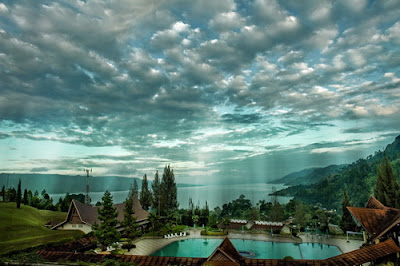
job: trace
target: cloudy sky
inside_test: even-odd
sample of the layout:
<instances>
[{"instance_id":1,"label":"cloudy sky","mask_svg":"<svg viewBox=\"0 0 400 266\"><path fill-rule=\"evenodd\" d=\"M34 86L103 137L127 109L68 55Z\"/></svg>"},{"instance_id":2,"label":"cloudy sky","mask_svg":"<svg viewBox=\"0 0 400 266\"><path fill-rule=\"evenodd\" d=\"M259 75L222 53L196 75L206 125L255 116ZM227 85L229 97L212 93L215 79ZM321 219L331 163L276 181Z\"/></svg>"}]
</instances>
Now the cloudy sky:
<instances>
[{"instance_id":1,"label":"cloudy sky","mask_svg":"<svg viewBox=\"0 0 400 266\"><path fill-rule=\"evenodd\" d=\"M166 0L88 1L1 1L0 9L0 172L81 174L84 167L94 168L94 175L120 175L141 177L145 172L151 177L167 163L174 168L178 182L203 183L219 182L266 181L305 167L324 166L334 163L348 163L384 148L400 133L400 1L345 0L341 1L207 0Z\"/></svg>"}]
</instances>

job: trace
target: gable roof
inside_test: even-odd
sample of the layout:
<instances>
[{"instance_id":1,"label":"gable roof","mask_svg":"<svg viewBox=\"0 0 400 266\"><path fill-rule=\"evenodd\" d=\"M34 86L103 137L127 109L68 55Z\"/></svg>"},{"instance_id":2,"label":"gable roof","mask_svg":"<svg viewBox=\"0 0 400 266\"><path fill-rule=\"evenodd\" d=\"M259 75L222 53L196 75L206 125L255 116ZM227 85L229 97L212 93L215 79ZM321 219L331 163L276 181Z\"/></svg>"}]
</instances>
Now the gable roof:
<instances>
[{"instance_id":1,"label":"gable roof","mask_svg":"<svg viewBox=\"0 0 400 266\"><path fill-rule=\"evenodd\" d=\"M99 224L101 222L98 218L98 210L103 206L95 206L87 205L76 200L72 199L65 221L51 228L51 229L55 229L60 226L66 223L69 219L72 213L72 209L76 209L81 221L86 224L91 225L95 223ZM146 220L149 214L147 211L143 210L139 200L136 195L132 196L133 204L134 216L137 222L140 222ZM121 223L124 219L124 214L125 202L121 203L112 205L118 213L117 220Z\"/></svg>"},{"instance_id":2,"label":"gable roof","mask_svg":"<svg viewBox=\"0 0 400 266\"><path fill-rule=\"evenodd\" d=\"M379 201L374 197L372 196L370 196L367 203L366 208L379 209L384 209L388 207L385 206Z\"/></svg>"},{"instance_id":3,"label":"gable roof","mask_svg":"<svg viewBox=\"0 0 400 266\"><path fill-rule=\"evenodd\" d=\"M346 207L352 215L361 225L371 237L373 240L380 237L397 224L400 223L400 210L392 208L386 207L375 198L370 196L366 208L354 207Z\"/></svg>"},{"instance_id":4,"label":"gable roof","mask_svg":"<svg viewBox=\"0 0 400 266\"><path fill-rule=\"evenodd\" d=\"M228 238L226 237L222 242L207 259L207 263L212 262L216 262L218 263L214 265L240 265L241 263L244 259L244 257L239 254L239 253Z\"/></svg>"}]
</instances>

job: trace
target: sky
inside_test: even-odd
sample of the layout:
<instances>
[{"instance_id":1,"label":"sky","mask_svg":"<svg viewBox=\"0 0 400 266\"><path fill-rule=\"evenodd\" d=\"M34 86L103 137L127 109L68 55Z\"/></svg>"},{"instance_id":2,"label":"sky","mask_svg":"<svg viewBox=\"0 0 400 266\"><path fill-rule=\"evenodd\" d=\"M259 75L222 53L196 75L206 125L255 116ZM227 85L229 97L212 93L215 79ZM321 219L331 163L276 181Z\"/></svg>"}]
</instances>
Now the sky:
<instances>
[{"instance_id":1,"label":"sky","mask_svg":"<svg viewBox=\"0 0 400 266\"><path fill-rule=\"evenodd\" d=\"M173 169L178 183L228 183L265 182L304 168L349 163L385 147L400 133L400 1L339 0L335 1L212 0L69 1L0 1L0 172L15 173L83 174L83 168L93 168L93 176L114 175L141 177L146 173L151 180L157 168L160 172L169 163Z\"/></svg>"}]
</instances>

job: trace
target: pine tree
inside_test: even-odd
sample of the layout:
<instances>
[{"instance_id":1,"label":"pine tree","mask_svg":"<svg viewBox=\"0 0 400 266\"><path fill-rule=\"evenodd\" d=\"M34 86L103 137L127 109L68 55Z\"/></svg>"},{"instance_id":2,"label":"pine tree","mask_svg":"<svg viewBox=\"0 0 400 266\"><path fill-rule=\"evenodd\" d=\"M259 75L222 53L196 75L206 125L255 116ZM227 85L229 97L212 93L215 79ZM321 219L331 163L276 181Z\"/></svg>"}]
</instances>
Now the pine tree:
<instances>
[{"instance_id":1,"label":"pine tree","mask_svg":"<svg viewBox=\"0 0 400 266\"><path fill-rule=\"evenodd\" d=\"M24 189L23 199L22 202L24 205L28 205L28 193L27 189Z\"/></svg>"},{"instance_id":2,"label":"pine tree","mask_svg":"<svg viewBox=\"0 0 400 266\"><path fill-rule=\"evenodd\" d=\"M161 204L161 209L160 211L162 215L166 215L166 214L174 212L178 207L177 196L177 189L173 170L171 170L169 165L164 168L164 172L162 177L161 186L161 191L160 198Z\"/></svg>"},{"instance_id":3,"label":"pine tree","mask_svg":"<svg viewBox=\"0 0 400 266\"><path fill-rule=\"evenodd\" d=\"M123 224L125 228L125 233L129 244L132 244L132 240L137 234L137 229L136 218L134 217L133 202L132 198L127 198L125 202L124 215L124 219Z\"/></svg>"},{"instance_id":4,"label":"pine tree","mask_svg":"<svg viewBox=\"0 0 400 266\"><path fill-rule=\"evenodd\" d=\"M159 177L158 172L157 170L152 184L152 189L153 193L152 198L152 208L156 210L157 210L158 215L160 212L159 213L160 202L160 197L161 191L160 186L161 186Z\"/></svg>"},{"instance_id":5,"label":"pine tree","mask_svg":"<svg viewBox=\"0 0 400 266\"><path fill-rule=\"evenodd\" d=\"M138 197L138 185L137 180L138 179L134 178L133 185L131 183L130 191L128 197L131 198L134 196Z\"/></svg>"},{"instance_id":6,"label":"pine tree","mask_svg":"<svg viewBox=\"0 0 400 266\"><path fill-rule=\"evenodd\" d=\"M140 193L140 202L144 210L148 210L151 205L152 197L151 192L148 187L147 175L145 174L143 177L141 190Z\"/></svg>"},{"instance_id":7,"label":"pine tree","mask_svg":"<svg viewBox=\"0 0 400 266\"><path fill-rule=\"evenodd\" d=\"M5 200L5 192L6 194L5 190L5 186L3 184L1 192L3 203Z\"/></svg>"},{"instance_id":8,"label":"pine tree","mask_svg":"<svg viewBox=\"0 0 400 266\"><path fill-rule=\"evenodd\" d=\"M374 189L374 195L376 199L380 201L384 205L388 207L400 208L400 204L399 193L400 187L395 178L390 162L385 152L382 163L378 166L377 175L377 180L376 185Z\"/></svg>"},{"instance_id":9,"label":"pine tree","mask_svg":"<svg viewBox=\"0 0 400 266\"><path fill-rule=\"evenodd\" d=\"M116 218L118 214L116 210L113 206L113 202L112 197L109 191L106 191L102 199L102 207L98 209L98 217L101 222L98 226L96 223L93 227L94 234L102 246L102 249L105 250L109 246L119 240L121 236L119 232L116 228L118 222Z\"/></svg>"},{"instance_id":10,"label":"pine tree","mask_svg":"<svg viewBox=\"0 0 400 266\"><path fill-rule=\"evenodd\" d=\"M21 186L21 181L19 178L18 188L17 186L16 202L17 208L20 208L22 195Z\"/></svg>"},{"instance_id":11,"label":"pine tree","mask_svg":"<svg viewBox=\"0 0 400 266\"><path fill-rule=\"evenodd\" d=\"M355 229L355 224L353 219L349 211L346 207L352 206L350 204L350 203L347 192L347 188L345 186L343 194L342 210L342 214L340 224L341 229L344 231L351 231Z\"/></svg>"}]
</instances>

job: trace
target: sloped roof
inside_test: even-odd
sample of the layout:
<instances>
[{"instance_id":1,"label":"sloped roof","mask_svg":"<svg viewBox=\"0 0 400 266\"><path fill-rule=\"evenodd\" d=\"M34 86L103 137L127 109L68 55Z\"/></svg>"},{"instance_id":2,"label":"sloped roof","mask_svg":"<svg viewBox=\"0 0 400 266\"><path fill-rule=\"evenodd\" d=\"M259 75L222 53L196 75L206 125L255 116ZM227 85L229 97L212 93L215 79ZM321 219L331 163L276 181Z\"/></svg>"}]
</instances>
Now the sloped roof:
<instances>
[{"instance_id":1,"label":"sloped roof","mask_svg":"<svg viewBox=\"0 0 400 266\"><path fill-rule=\"evenodd\" d=\"M388 207L385 206L379 201L374 197L372 196L370 196L367 203L366 208L379 209L384 209Z\"/></svg>"},{"instance_id":2,"label":"sloped roof","mask_svg":"<svg viewBox=\"0 0 400 266\"><path fill-rule=\"evenodd\" d=\"M400 222L400 210L391 208L385 206L376 199L374 197L370 197L366 208L354 207L346 207L352 215L362 226L371 237L373 240L380 237L394 226Z\"/></svg>"},{"instance_id":3,"label":"sloped roof","mask_svg":"<svg viewBox=\"0 0 400 266\"><path fill-rule=\"evenodd\" d=\"M71 214L73 208L75 208L82 222L92 226L95 223L99 224L101 222L98 218L98 209L103 207L101 206L95 206L87 205L76 200L72 199L65 221L51 228L55 229L68 221ZM141 205L139 200L135 194L132 198L133 200L133 204L134 216L137 222L140 222L148 218L149 213L143 209ZM124 214L125 202L117 204L113 205L118 213L117 220L120 222L122 222L124 218Z\"/></svg>"},{"instance_id":4,"label":"sloped roof","mask_svg":"<svg viewBox=\"0 0 400 266\"><path fill-rule=\"evenodd\" d=\"M240 264L244 259L244 257L239 254L239 253L228 238L226 237L222 242L207 259L207 263L210 262L217 262L221 264L214 264L217 265L240 265Z\"/></svg>"},{"instance_id":5,"label":"sloped roof","mask_svg":"<svg viewBox=\"0 0 400 266\"><path fill-rule=\"evenodd\" d=\"M364 263L373 261L379 258L382 258L393 254L400 251L400 249L391 238L387 240L378 244L372 245L356 250L346 253L330 258L326 259L325 262L334 265L360 265Z\"/></svg>"}]
</instances>

